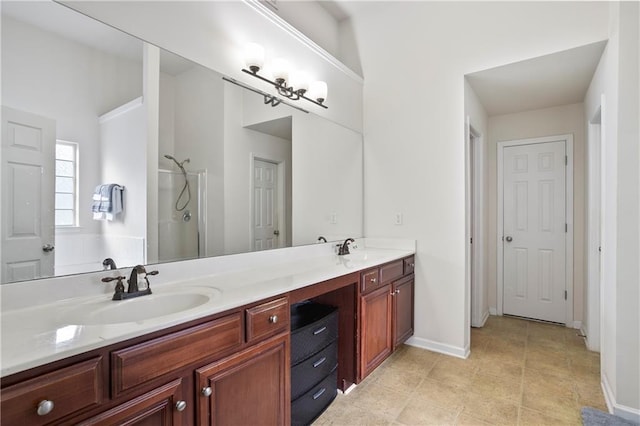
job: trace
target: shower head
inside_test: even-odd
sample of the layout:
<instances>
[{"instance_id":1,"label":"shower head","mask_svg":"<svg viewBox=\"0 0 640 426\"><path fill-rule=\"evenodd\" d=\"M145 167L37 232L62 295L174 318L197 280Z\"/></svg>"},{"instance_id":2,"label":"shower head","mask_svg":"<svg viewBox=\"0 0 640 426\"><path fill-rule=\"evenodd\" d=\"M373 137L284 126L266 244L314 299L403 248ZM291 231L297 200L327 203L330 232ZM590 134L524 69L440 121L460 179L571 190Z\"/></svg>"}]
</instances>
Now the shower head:
<instances>
[{"instance_id":1,"label":"shower head","mask_svg":"<svg viewBox=\"0 0 640 426\"><path fill-rule=\"evenodd\" d=\"M171 155L167 154L165 154L164 157L168 159L173 161L179 167L183 167L183 164L186 163L190 162L190 160L191 159L187 158L181 162L179 162L176 158Z\"/></svg>"}]
</instances>

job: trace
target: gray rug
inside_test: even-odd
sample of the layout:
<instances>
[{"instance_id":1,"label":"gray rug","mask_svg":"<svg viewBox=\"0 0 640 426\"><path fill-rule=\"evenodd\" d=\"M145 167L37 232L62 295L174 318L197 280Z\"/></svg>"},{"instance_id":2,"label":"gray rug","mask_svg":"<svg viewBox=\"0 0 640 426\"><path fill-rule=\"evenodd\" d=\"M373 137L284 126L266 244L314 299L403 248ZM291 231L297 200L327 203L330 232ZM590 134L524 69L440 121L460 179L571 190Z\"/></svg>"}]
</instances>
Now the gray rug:
<instances>
[{"instance_id":1,"label":"gray rug","mask_svg":"<svg viewBox=\"0 0 640 426\"><path fill-rule=\"evenodd\" d=\"M581 410L582 418L584 426L638 426L638 424L617 416L589 407L583 407Z\"/></svg>"}]
</instances>

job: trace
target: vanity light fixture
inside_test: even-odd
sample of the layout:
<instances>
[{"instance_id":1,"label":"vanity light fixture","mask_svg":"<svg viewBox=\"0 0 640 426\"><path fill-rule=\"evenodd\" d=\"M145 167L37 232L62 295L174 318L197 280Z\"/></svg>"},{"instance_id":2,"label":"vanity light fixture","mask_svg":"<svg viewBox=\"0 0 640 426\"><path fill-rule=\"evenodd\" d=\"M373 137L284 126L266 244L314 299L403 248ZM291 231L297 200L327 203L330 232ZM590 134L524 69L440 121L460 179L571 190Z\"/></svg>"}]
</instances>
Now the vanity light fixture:
<instances>
[{"instance_id":1,"label":"vanity light fixture","mask_svg":"<svg viewBox=\"0 0 640 426\"><path fill-rule=\"evenodd\" d=\"M264 67L264 48L258 44L254 43L248 43L245 47L245 61L247 69L243 67L242 71L248 74L272 85L276 88L278 94L289 99L294 100L304 99L324 108L329 108L323 103L326 99L328 90L326 82L322 81L315 81L310 83L308 74L304 72L291 72L288 62L282 58L274 59L270 67L275 81L273 81L257 73ZM276 97L265 95L265 104L278 105L281 101Z\"/></svg>"}]
</instances>

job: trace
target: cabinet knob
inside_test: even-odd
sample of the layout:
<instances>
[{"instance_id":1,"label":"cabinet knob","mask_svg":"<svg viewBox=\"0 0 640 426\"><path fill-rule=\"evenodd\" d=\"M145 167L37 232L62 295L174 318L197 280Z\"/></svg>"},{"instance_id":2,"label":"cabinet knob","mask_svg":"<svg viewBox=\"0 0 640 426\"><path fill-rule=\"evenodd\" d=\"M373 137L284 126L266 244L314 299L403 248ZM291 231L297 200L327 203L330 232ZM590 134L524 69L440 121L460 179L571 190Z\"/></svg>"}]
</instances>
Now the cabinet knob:
<instances>
[{"instance_id":1,"label":"cabinet knob","mask_svg":"<svg viewBox=\"0 0 640 426\"><path fill-rule=\"evenodd\" d=\"M39 416L43 416L48 414L53 410L54 406L54 405L53 401L47 400L43 400L38 403L37 409L37 413Z\"/></svg>"},{"instance_id":2,"label":"cabinet knob","mask_svg":"<svg viewBox=\"0 0 640 426\"><path fill-rule=\"evenodd\" d=\"M212 395L212 388L210 387L205 387L201 389L201 395L205 397L208 397Z\"/></svg>"},{"instance_id":3,"label":"cabinet knob","mask_svg":"<svg viewBox=\"0 0 640 426\"><path fill-rule=\"evenodd\" d=\"M184 411L187 405L187 403L183 400L181 400L176 403L176 409L179 411Z\"/></svg>"},{"instance_id":4,"label":"cabinet knob","mask_svg":"<svg viewBox=\"0 0 640 426\"><path fill-rule=\"evenodd\" d=\"M377 282L377 278L371 278L370 281L371 283L375 283Z\"/></svg>"},{"instance_id":5,"label":"cabinet knob","mask_svg":"<svg viewBox=\"0 0 640 426\"><path fill-rule=\"evenodd\" d=\"M412 268L416 267L415 266L415 264L413 263L409 263L409 266Z\"/></svg>"},{"instance_id":6,"label":"cabinet knob","mask_svg":"<svg viewBox=\"0 0 640 426\"><path fill-rule=\"evenodd\" d=\"M278 320L278 316L276 315L271 315L269 318L269 323L276 324Z\"/></svg>"},{"instance_id":7,"label":"cabinet knob","mask_svg":"<svg viewBox=\"0 0 640 426\"><path fill-rule=\"evenodd\" d=\"M397 294L401 293L400 292L400 289L398 289L394 292Z\"/></svg>"}]
</instances>

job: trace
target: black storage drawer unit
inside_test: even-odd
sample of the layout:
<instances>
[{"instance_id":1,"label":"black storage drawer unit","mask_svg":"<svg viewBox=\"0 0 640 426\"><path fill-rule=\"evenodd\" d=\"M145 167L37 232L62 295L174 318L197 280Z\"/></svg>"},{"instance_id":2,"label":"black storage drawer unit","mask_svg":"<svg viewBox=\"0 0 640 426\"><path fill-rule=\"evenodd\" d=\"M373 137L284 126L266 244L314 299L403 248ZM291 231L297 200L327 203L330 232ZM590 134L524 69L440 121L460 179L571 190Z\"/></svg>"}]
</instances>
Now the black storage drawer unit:
<instances>
[{"instance_id":1,"label":"black storage drawer unit","mask_svg":"<svg viewBox=\"0 0 640 426\"><path fill-rule=\"evenodd\" d=\"M306 392L317 383L321 381L336 368L338 364L337 355L337 341L335 341L316 354L299 363L292 367L291 374L291 399L294 400Z\"/></svg>"},{"instance_id":2,"label":"black storage drawer unit","mask_svg":"<svg viewBox=\"0 0 640 426\"><path fill-rule=\"evenodd\" d=\"M338 316L337 308L310 302L305 302L292 305L291 310L291 364L294 365L314 354L337 339L338 335Z\"/></svg>"},{"instance_id":3,"label":"black storage drawer unit","mask_svg":"<svg viewBox=\"0 0 640 426\"><path fill-rule=\"evenodd\" d=\"M311 302L304 302L291 306L291 413L292 425L306 425L318 417L334 399L337 394L338 339L338 308Z\"/></svg>"},{"instance_id":4,"label":"black storage drawer unit","mask_svg":"<svg viewBox=\"0 0 640 426\"><path fill-rule=\"evenodd\" d=\"M332 373L327 376L324 380L312 388L307 392L292 402L291 411L291 422L292 426L301 426L310 424L314 420L324 411L335 398L337 394L337 366Z\"/></svg>"}]
</instances>

